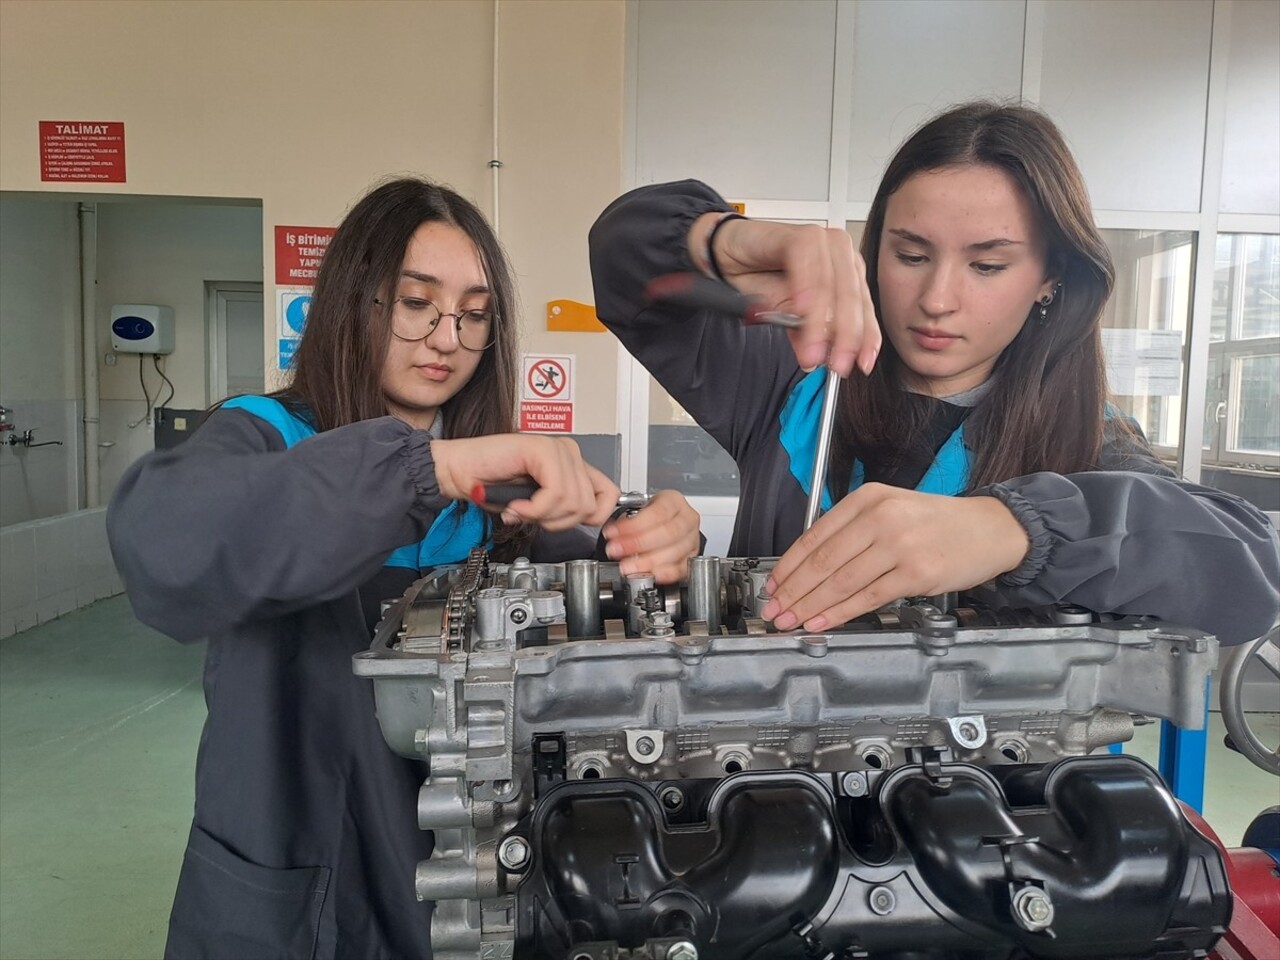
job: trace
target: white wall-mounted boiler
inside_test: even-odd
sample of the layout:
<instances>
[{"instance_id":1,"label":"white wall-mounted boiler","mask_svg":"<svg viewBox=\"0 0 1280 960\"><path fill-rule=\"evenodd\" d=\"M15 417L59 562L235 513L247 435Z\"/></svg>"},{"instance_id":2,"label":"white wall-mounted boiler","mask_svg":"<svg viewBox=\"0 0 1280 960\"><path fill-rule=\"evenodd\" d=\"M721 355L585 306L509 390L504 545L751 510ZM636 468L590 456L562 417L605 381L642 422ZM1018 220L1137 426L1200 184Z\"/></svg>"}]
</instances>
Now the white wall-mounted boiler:
<instances>
[{"instance_id":1,"label":"white wall-mounted boiler","mask_svg":"<svg viewBox=\"0 0 1280 960\"><path fill-rule=\"evenodd\" d=\"M112 305L111 312L111 340L112 350L118 353L161 354L171 354L174 348L174 310L171 306L140 304Z\"/></svg>"}]
</instances>

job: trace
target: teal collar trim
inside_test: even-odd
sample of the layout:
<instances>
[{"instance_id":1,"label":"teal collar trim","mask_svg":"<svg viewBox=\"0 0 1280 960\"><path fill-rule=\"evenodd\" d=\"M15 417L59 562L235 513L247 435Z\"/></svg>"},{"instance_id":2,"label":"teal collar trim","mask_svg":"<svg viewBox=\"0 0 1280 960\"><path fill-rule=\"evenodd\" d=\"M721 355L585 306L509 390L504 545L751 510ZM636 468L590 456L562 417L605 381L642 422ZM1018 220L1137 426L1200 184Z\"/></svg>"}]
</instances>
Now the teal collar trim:
<instances>
[{"instance_id":1,"label":"teal collar trim","mask_svg":"<svg viewBox=\"0 0 1280 960\"><path fill-rule=\"evenodd\" d=\"M964 438L964 424L962 423L951 435L939 450L932 464L916 488L917 492L956 496L964 492L968 485L971 468L971 456Z\"/></svg>"},{"instance_id":2,"label":"teal collar trim","mask_svg":"<svg viewBox=\"0 0 1280 960\"><path fill-rule=\"evenodd\" d=\"M263 396L237 396L223 403L221 409L241 409L270 424L280 433L287 447L291 447L302 440L314 435L316 431L310 423L291 412L284 404L272 398Z\"/></svg>"},{"instance_id":3,"label":"teal collar trim","mask_svg":"<svg viewBox=\"0 0 1280 960\"><path fill-rule=\"evenodd\" d=\"M957 496L964 492L968 485L972 458L964 438L964 424L960 425L950 436L940 449L931 465L915 488L918 492L952 496ZM860 460L855 460L849 491L857 489L865 480L865 468Z\"/></svg>"},{"instance_id":4,"label":"teal collar trim","mask_svg":"<svg viewBox=\"0 0 1280 960\"><path fill-rule=\"evenodd\" d=\"M459 563L466 560L472 548L478 545L493 546L486 538L487 530L484 513L473 504L466 504L459 514L459 502L451 502L435 519L422 541L406 545L392 552L384 565L417 570L424 570L443 564Z\"/></svg>"},{"instance_id":5,"label":"teal collar trim","mask_svg":"<svg viewBox=\"0 0 1280 960\"><path fill-rule=\"evenodd\" d=\"M812 470L816 454L816 446L826 369L818 367L802 378L793 388L779 415L780 429L779 440L788 456L790 472L799 484L806 497L810 495ZM820 507L825 511L832 508L832 501L829 490L823 488Z\"/></svg>"},{"instance_id":6,"label":"teal collar trim","mask_svg":"<svg viewBox=\"0 0 1280 960\"><path fill-rule=\"evenodd\" d=\"M488 529L483 512L472 504L466 504L460 514L458 502L452 502L438 515L421 541L399 547L390 554L383 565L416 570L422 570L439 565L464 561L472 548L486 542ZM316 434L314 427L274 398L260 396L239 396L224 402L222 409L240 409L268 423L278 431L288 448Z\"/></svg>"},{"instance_id":7,"label":"teal collar trim","mask_svg":"<svg viewBox=\"0 0 1280 960\"><path fill-rule=\"evenodd\" d=\"M780 428L780 442L787 454L790 472L807 497L810 491L826 369L820 367L805 376L793 388L779 416ZM915 489L920 492L952 496L960 495L967 488L972 467L972 456L965 442L964 428L962 424L943 444L930 467ZM860 460L855 460L849 490L855 490L865 482L865 468ZM823 489L821 502L822 510L830 510L833 504L829 489Z\"/></svg>"}]
</instances>

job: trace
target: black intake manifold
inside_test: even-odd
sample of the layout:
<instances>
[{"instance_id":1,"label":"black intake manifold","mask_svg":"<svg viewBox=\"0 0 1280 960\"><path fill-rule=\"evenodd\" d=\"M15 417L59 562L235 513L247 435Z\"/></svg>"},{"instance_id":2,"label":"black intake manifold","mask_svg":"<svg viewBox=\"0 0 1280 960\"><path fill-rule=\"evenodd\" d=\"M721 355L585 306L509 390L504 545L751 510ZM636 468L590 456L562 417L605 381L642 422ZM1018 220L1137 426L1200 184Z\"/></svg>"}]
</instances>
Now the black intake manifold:
<instances>
[{"instance_id":1,"label":"black intake manifold","mask_svg":"<svg viewBox=\"0 0 1280 960\"><path fill-rule=\"evenodd\" d=\"M1228 926L1232 901L1220 852L1189 825L1157 773L1140 761L1125 756L1101 756L985 769L967 764L929 761L868 775L864 796L845 795L840 774L788 771L740 773L720 780L644 782L623 779L562 782L545 790L518 829L530 841L533 856L519 889L516 957L555 960L657 957L681 939L695 946L699 960L761 960L993 958L1177 958L1204 955Z\"/></svg>"}]
</instances>

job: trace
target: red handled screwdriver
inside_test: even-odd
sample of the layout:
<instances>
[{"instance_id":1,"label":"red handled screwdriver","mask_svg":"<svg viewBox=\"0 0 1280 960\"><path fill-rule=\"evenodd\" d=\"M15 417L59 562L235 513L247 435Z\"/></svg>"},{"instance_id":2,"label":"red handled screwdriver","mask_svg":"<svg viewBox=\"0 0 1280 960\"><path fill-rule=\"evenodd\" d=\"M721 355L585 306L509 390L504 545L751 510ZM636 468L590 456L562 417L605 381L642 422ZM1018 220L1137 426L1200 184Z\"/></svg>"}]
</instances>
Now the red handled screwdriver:
<instances>
[{"instance_id":1,"label":"red handled screwdriver","mask_svg":"<svg viewBox=\"0 0 1280 960\"><path fill-rule=\"evenodd\" d=\"M740 292L730 285L693 272L667 274L655 278L646 285L645 295L648 302L669 302L697 308L710 309L738 317L747 325L769 325L795 329L803 325L803 319L793 314L767 309L761 301Z\"/></svg>"}]
</instances>

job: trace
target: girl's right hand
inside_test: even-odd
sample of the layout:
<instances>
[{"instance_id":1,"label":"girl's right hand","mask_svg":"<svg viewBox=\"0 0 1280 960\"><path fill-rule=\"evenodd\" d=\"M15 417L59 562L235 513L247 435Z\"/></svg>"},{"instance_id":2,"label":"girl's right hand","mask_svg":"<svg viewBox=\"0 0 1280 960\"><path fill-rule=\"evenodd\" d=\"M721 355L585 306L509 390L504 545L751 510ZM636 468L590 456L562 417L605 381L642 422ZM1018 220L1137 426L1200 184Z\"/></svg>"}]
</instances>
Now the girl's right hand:
<instances>
[{"instance_id":1,"label":"girl's right hand","mask_svg":"<svg viewBox=\"0 0 1280 960\"><path fill-rule=\"evenodd\" d=\"M716 231L714 257L723 275L737 290L763 298L770 308L797 314L805 320L803 328L787 331L800 366L808 371L827 362L840 376L849 376L855 364L865 375L871 372L883 341L866 279L865 266L848 233L842 229L735 218ZM700 216L689 231L688 242L693 262L707 271L706 238L722 214L714 212Z\"/></svg>"},{"instance_id":2,"label":"girl's right hand","mask_svg":"<svg viewBox=\"0 0 1280 960\"><path fill-rule=\"evenodd\" d=\"M482 437L432 441L431 446L437 481L442 495L455 500L467 500L476 484L492 484L530 478L541 488L531 498L511 501L502 512L502 519L506 524L534 523L548 530L563 530L582 523L598 526L606 521L615 507L620 494L619 488L601 472L584 461L576 442L563 438L514 434L501 434Z\"/></svg>"},{"instance_id":3,"label":"girl's right hand","mask_svg":"<svg viewBox=\"0 0 1280 960\"><path fill-rule=\"evenodd\" d=\"M657 582L663 584L678 583L687 572L689 558L698 555L701 549L700 516L681 493L673 490L662 490L652 497L647 505L634 516L623 516L601 530L607 543L607 556L620 562L620 571L624 576L637 573L653 573Z\"/></svg>"}]
</instances>

